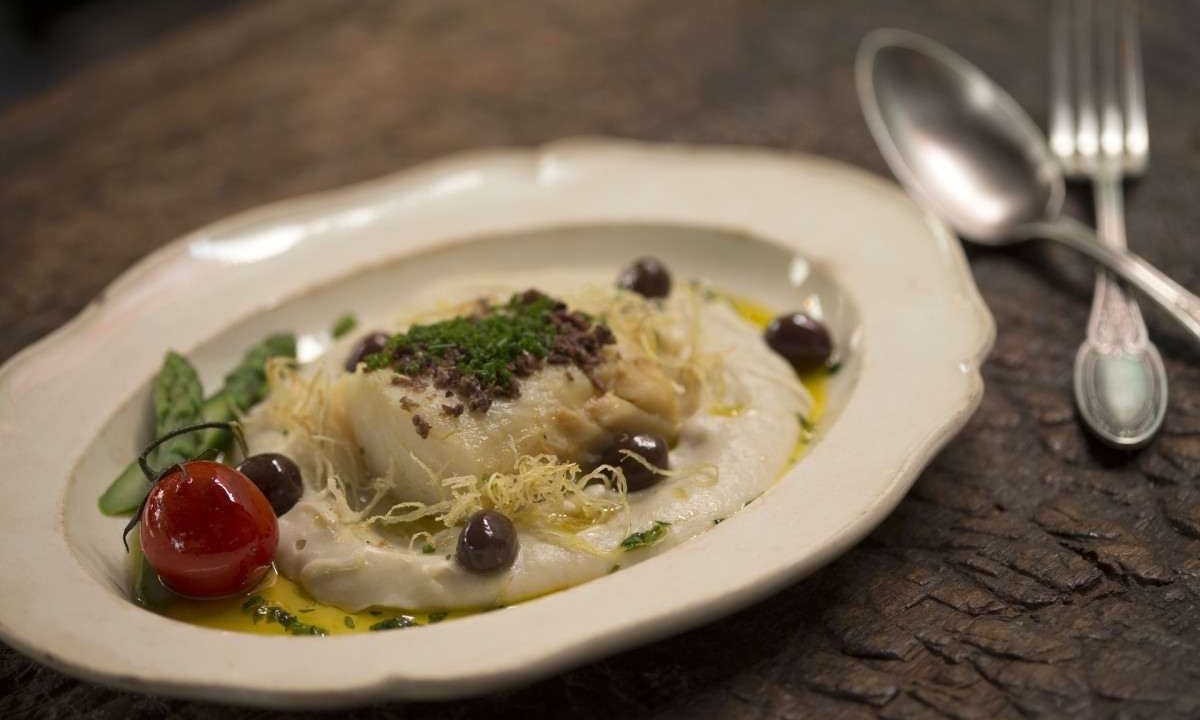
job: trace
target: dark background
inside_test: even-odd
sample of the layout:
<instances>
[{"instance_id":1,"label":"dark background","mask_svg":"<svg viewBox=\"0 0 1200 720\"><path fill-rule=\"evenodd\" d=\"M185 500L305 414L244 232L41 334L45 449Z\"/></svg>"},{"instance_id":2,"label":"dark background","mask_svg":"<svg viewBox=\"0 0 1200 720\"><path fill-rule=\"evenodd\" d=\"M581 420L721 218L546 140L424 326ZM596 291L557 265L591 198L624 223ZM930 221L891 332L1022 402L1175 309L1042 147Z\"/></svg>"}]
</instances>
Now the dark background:
<instances>
[{"instance_id":1,"label":"dark background","mask_svg":"<svg viewBox=\"0 0 1200 720\"><path fill-rule=\"evenodd\" d=\"M87 64L152 40L190 21L235 5L242 0L0 0L0 110L23 97L44 89Z\"/></svg>"}]
</instances>

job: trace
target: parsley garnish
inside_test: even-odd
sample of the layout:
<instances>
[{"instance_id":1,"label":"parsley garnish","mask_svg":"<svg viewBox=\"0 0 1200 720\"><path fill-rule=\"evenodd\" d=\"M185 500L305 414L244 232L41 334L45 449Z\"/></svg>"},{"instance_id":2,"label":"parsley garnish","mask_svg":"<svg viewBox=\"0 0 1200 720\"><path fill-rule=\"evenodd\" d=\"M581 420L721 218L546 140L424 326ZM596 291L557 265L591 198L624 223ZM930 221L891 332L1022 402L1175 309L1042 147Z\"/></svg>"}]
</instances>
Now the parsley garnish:
<instances>
[{"instance_id":1,"label":"parsley garnish","mask_svg":"<svg viewBox=\"0 0 1200 720\"><path fill-rule=\"evenodd\" d=\"M620 543L620 547L625 551L648 547L655 544L663 539L668 531L670 523L656 520L651 527L646 530L639 532L635 532L627 537Z\"/></svg>"},{"instance_id":2,"label":"parsley garnish","mask_svg":"<svg viewBox=\"0 0 1200 720\"><path fill-rule=\"evenodd\" d=\"M814 436L816 426L804 415L798 414L796 415L801 431L801 440L804 442L810 442Z\"/></svg>"},{"instance_id":3,"label":"parsley garnish","mask_svg":"<svg viewBox=\"0 0 1200 720\"><path fill-rule=\"evenodd\" d=\"M357 325L357 319L353 314L347 313L338 318L332 326L330 331L333 338L340 338L353 330Z\"/></svg>"},{"instance_id":4,"label":"parsley garnish","mask_svg":"<svg viewBox=\"0 0 1200 720\"><path fill-rule=\"evenodd\" d=\"M558 301L543 295L527 303L515 294L505 305L491 306L487 315L459 317L428 325L413 325L407 332L391 336L384 350L366 357L367 369L375 370L391 365L394 357L399 359L398 371L407 375L418 375L434 358L441 358L454 351L456 365L460 371L477 379L485 387L505 385L512 381L512 373L508 366L524 352L543 359L551 348L557 329L549 317Z\"/></svg>"},{"instance_id":5,"label":"parsley garnish","mask_svg":"<svg viewBox=\"0 0 1200 720\"><path fill-rule=\"evenodd\" d=\"M280 606L267 604L264 598L260 595L253 595L241 604L242 610L251 614L252 619L255 624L264 619L268 622L278 623L287 633L294 635L304 635L323 636L328 635L328 631L321 627L303 622Z\"/></svg>"},{"instance_id":6,"label":"parsley garnish","mask_svg":"<svg viewBox=\"0 0 1200 720\"><path fill-rule=\"evenodd\" d=\"M547 364L575 364L586 372L603 360L602 347L616 342L611 330L582 312L568 310L564 303L531 289L512 296L506 303L495 305L482 304L476 313L426 325L414 325L405 332L392 336L380 351L367 356L364 361L368 371L389 369L410 379L430 378L436 388L455 391L470 411L486 412L495 399L517 397L519 379L528 376Z\"/></svg>"},{"instance_id":7,"label":"parsley garnish","mask_svg":"<svg viewBox=\"0 0 1200 720\"><path fill-rule=\"evenodd\" d=\"M408 616L400 615L376 623L369 626L369 631L378 631L407 628L416 625L414 619Z\"/></svg>"}]
</instances>

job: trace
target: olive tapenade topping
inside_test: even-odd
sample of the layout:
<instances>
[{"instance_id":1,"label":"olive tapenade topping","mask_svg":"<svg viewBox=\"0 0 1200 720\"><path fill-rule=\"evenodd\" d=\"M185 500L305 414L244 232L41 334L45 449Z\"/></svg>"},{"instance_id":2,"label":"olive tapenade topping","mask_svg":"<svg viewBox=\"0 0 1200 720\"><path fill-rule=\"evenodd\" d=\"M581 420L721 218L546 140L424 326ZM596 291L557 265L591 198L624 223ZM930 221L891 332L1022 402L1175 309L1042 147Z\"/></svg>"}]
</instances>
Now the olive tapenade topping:
<instances>
[{"instance_id":1,"label":"olive tapenade topping","mask_svg":"<svg viewBox=\"0 0 1200 720\"><path fill-rule=\"evenodd\" d=\"M381 332L372 332L361 338L356 344L346 361L344 365L347 372L355 372L359 364L367 357L382 350L388 340L388 335Z\"/></svg>"},{"instance_id":2,"label":"olive tapenade topping","mask_svg":"<svg viewBox=\"0 0 1200 720\"><path fill-rule=\"evenodd\" d=\"M427 438L432 428L431 424L425 420L418 414L414 414L412 417L412 422L418 434L422 439Z\"/></svg>"},{"instance_id":3,"label":"olive tapenade topping","mask_svg":"<svg viewBox=\"0 0 1200 720\"><path fill-rule=\"evenodd\" d=\"M367 371L390 369L413 381L427 380L440 390L453 391L469 411L486 412L495 399L519 397L519 379L527 377L545 365L576 365L598 386L593 370L604 361L603 348L616 342L609 328L581 312L569 310L565 304L536 290L514 294L505 304L481 306L476 314L427 325L414 325L405 332L391 336L377 351L362 358Z\"/></svg>"}]
</instances>

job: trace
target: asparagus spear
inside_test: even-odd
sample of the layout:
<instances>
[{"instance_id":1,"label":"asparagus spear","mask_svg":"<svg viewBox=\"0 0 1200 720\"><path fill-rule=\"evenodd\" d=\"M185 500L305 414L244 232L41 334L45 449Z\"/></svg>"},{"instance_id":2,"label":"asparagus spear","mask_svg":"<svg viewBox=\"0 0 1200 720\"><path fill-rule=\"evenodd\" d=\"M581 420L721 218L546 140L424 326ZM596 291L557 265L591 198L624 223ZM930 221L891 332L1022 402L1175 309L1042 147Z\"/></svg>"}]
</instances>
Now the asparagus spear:
<instances>
[{"instance_id":1,"label":"asparagus spear","mask_svg":"<svg viewBox=\"0 0 1200 720\"><path fill-rule=\"evenodd\" d=\"M296 343L294 335L285 333L270 335L248 351L239 365L225 376L222 388L205 402L202 410L203 422L227 422L235 419L263 399L266 393L266 381L265 366L268 359L272 357L296 358ZM200 435L200 453L210 449L227 450L232 439L230 433L224 430L210 430Z\"/></svg>"},{"instance_id":2,"label":"asparagus spear","mask_svg":"<svg viewBox=\"0 0 1200 720\"><path fill-rule=\"evenodd\" d=\"M155 380L153 398L156 437L182 426L199 422L202 414L202 386L194 367L182 356L170 350L165 357L163 365ZM108 488L99 501L100 509L107 514L126 512L137 507L149 488L149 484L134 461ZM178 437L157 449L151 461L155 466L167 467L195 456L199 441L194 435Z\"/></svg>"},{"instance_id":3,"label":"asparagus spear","mask_svg":"<svg viewBox=\"0 0 1200 720\"><path fill-rule=\"evenodd\" d=\"M295 357L295 337L289 334L276 334L268 337L248 351L240 364L226 376L223 387L207 400L201 401L202 389L196 372L184 357L169 352L155 383L154 400L156 420L155 433L158 437L180 426L202 422L232 421L262 399L266 391L265 363L273 356ZM222 430L211 430L206 432L180 436L161 446L155 453L152 466L160 470L209 452L227 450L231 441L230 432ZM136 509L149 490L150 484L143 475L137 463L133 461L114 481L100 498L99 507L104 514L113 515L130 512Z\"/></svg>"}]
</instances>

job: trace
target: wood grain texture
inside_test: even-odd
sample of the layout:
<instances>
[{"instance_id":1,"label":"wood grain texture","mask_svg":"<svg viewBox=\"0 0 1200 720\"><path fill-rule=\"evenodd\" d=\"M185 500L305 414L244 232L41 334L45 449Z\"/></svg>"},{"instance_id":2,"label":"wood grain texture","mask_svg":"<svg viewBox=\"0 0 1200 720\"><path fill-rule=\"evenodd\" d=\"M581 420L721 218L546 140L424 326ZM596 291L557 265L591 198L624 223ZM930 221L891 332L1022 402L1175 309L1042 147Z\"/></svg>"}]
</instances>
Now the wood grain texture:
<instances>
[{"instance_id":1,"label":"wood grain texture","mask_svg":"<svg viewBox=\"0 0 1200 720\"><path fill-rule=\"evenodd\" d=\"M595 3L360 0L355 3L256 0L88 71L0 117L0 361L74 315L114 277L148 251L204 223L261 203L378 176L453 151L498 144L527 145L576 134L766 146L824 154L886 174L859 114L851 79L857 41L873 26L904 26L949 42L1005 85L1040 120L1046 107L1044 4L1034 0L789 2L716 0L607 0ZM1172 399L1163 434L1140 455L1115 455L1089 443L1077 423L1069 391L1072 359L1085 327L1092 271L1064 252L1031 245L1009 251L970 251L972 269L998 323L998 339L984 372L987 390L980 412L927 470L897 512L859 547L804 582L726 620L511 692L457 704L390 704L345 715L360 720L391 718L1011 718L1046 717L1200 718L1200 354L1159 314L1150 312L1150 327L1166 356ZM1200 177L1200 48L1195 43L1200 4L1159 0L1142 4L1153 160L1150 173L1128 200L1130 244L1189 287L1200 288L1200 209L1194 185ZM0 718L275 718L287 715L123 694L77 682L0 648Z\"/></svg>"}]
</instances>

